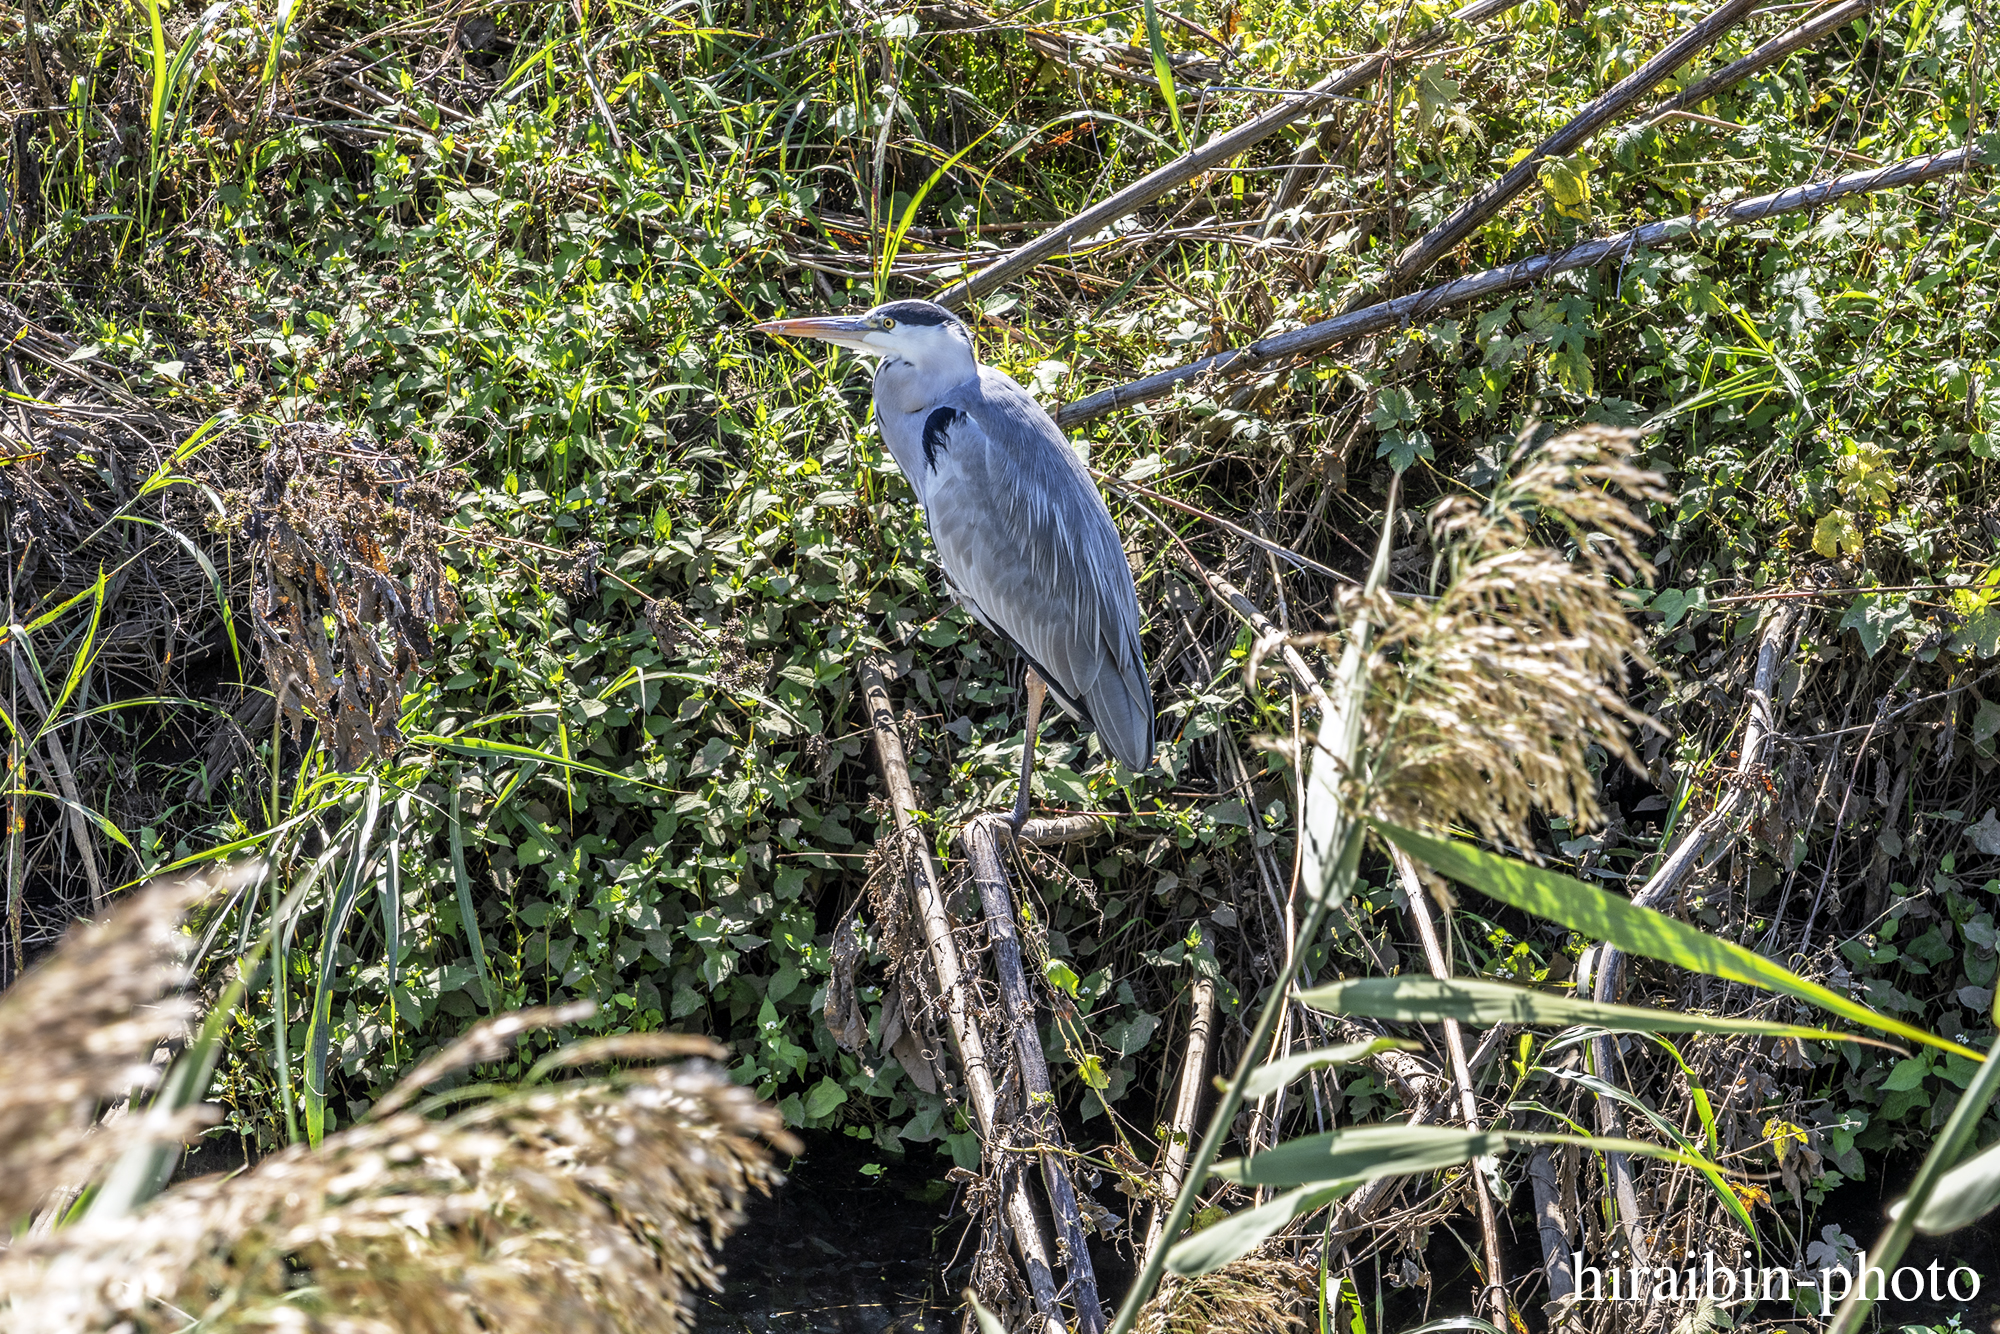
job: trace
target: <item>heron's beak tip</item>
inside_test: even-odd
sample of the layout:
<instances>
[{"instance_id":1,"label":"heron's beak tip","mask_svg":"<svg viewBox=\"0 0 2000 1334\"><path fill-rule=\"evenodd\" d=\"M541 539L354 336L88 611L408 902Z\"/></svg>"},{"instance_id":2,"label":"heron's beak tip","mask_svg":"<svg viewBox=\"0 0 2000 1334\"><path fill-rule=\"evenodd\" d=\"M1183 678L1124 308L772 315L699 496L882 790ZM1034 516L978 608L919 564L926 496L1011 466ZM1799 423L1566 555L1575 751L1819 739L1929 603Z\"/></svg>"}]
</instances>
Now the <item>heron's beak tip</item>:
<instances>
[{"instance_id":1,"label":"heron's beak tip","mask_svg":"<svg viewBox=\"0 0 2000 1334\"><path fill-rule=\"evenodd\" d=\"M866 332L866 326L858 316L811 316L764 321L752 326L757 331L770 336L790 338L809 338L849 345L859 345L859 341Z\"/></svg>"}]
</instances>

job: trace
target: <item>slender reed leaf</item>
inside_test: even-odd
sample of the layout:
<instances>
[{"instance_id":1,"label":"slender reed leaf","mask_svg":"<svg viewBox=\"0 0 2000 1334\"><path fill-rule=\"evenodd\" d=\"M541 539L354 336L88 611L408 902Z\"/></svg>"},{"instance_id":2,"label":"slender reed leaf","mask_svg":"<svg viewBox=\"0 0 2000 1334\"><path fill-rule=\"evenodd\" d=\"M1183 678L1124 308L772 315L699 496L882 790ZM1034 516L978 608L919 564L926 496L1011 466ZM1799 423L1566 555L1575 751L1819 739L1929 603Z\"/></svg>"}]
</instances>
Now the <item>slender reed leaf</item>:
<instances>
[{"instance_id":1,"label":"slender reed leaf","mask_svg":"<svg viewBox=\"0 0 2000 1334\"><path fill-rule=\"evenodd\" d=\"M1563 875L1460 843L1441 840L1378 822L1373 827L1384 838L1440 872L1498 900L1605 941L1630 954L1647 957L1720 978L1794 996L1858 1024L1979 1061L1985 1059L1978 1052L1883 1014L1797 974L1746 948Z\"/></svg>"}]
</instances>

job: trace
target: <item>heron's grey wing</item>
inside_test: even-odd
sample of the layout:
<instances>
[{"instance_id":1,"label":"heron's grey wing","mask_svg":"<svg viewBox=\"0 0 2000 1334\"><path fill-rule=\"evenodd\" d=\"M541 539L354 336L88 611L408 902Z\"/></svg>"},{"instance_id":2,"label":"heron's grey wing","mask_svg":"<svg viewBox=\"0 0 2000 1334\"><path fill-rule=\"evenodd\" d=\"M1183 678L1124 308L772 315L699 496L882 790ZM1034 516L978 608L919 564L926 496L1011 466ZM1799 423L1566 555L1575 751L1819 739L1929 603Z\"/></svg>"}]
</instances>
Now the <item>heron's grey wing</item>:
<instances>
[{"instance_id":1,"label":"heron's grey wing","mask_svg":"<svg viewBox=\"0 0 2000 1334\"><path fill-rule=\"evenodd\" d=\"M1052 420L1017 383L990 368L982 368L980 379L954 390L926 413L921 436L927 518L947 579L978 617L1016 642L1059 698L1097 728L1109 752L1136 771L1152 766L1155 717L1141 643L1136 589L1114 524L1094 483Z\"/></svg>"}]
</instances>

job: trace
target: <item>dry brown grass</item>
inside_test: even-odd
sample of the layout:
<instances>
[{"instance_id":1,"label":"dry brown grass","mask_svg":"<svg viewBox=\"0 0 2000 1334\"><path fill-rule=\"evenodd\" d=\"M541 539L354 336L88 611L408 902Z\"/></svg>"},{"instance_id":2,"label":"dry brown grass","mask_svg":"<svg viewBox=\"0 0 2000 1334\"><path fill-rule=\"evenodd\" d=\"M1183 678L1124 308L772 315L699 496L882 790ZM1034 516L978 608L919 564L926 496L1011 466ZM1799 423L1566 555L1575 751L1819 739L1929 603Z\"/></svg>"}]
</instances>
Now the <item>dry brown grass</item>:
<instances>
[{"instance_id":1,"label":"dry brown grass","mask_svg":"<svg viewBox=\"0 0 2000 1334\"><path fill-rule=\"evenodd\" d=\"M1637 765L1626 734L1651 720L1628 704L1621 689L1628 666L1655 670L1618 586L1652 582L1651 566L1637 542L1650 531L1633 504L1668 498L1659 478L1632 463L1637 433L1590 425L1529 450L1490 502L1451 497L1432 510L1431 529L1444 566L1435 603L1383 602L1363 749L1375 769L1371 806L1393 823L1438 828L1461 823L1494 840L1532 847L1524 824L1535 807L1585 826L1597 821L1596 780L1589 752L1592 743ZM1569 535L1568 551L1534 544L1535 529L1554 527Z\"/></svg>"},{"instance_id":2,"label":"dry brown grass","mask_svg":"<svg viewBox=\"0 0 2000 1334\"><path fill-rule=\"evenodd\" d=\"M1273 1253L1248 1255L1208 1274L1190 1277L1168 1276L1156 1296L1140 1311L1135 1334L1213 1334L1219 1330L1239 1334L1295 1334L1309 1327L1317 1313L1319 1271ZM1276 1247L1266 1246L1263 1252L1275 1252Z\"/></svg>"},{"instance_id":3,"label":"dry brown grass","mask_svg":"<svg viewBox=\"0 0 2000 1334\"><path fill-rule=\"evenodd\" d=\"M675 1331L687 1328L682 1295L718 1277L708 1250L732 1224L747 1190L774 1179L765 1145L797 1152L775 1113L704 1060L502 1092L447 1116L427 1114L421 1087L502 1052L518 1033L579 1018L574 1008L498 1017L481 1025L399 1085L373 1118L329 1138L316 1150L296 1145L239 1174L180 1184L126 1217L83 1221L0 1252L0 1325L13 1334L174 1331L200 1320L203 1330L293 1329L450 1334L499 1331ZM176 979L168 958L176 918L203 886L186 884L140 892L105 924L69 943L0 1008L9 1078L0 1084L0 1134L0 1189L18 1217L55 1181L127 1147L117 1122L86 1132L76 1114L123 1089L167 1025L144 1012ZM701 1038L626 1034L568 1047L537 1068L721 1053ZM35 1103L21 1097L21 1071L63 1077ZM20 1020L30 1006L51 1019L39 1027ZM53 1151L57 1161L25 1175Z\"/></svg>"}]
</instances>

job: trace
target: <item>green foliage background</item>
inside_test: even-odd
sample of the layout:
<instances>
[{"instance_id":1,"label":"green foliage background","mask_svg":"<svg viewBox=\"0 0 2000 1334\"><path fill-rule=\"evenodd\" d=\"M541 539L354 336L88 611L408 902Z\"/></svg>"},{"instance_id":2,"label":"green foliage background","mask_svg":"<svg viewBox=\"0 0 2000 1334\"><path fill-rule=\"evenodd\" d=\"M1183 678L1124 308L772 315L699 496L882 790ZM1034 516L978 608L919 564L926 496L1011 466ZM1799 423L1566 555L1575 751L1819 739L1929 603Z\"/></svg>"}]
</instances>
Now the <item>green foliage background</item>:
<instances>
[{"instance_id":1,"label":"green foliage background","mask_svg":"<svg viewBox=\"0 0 2000 1334\"><path fill-rule=\"evenodd\" d=\"M56 112L18 108L7 259L22 308L90 347L161 406L260 440L273 421L324 421L464 473L451 571L464 610L405 699L407 746L378 769L385 832L359 834L367 777L334 773L323 749L288 741L270 787L270 746L208 804L166 802L131 836L135 875L307 815L276 847L333 868L295 928L283 983L245 1010L221 1082L233 1132L264 1148L288 1138L315 1041L327 1050L326 1126L342 1122L477 1013L589 995L604 1027L711 1031L794 1127L841 1127L883 1152L977 1156L964 1116L885 1059L840 1052L820 1020L832 933L862 889L886 814L861 736L854 669L865 654L894 660L916 785L938 831L1012 799L1019 670L941 597L920 519L866 418L867 375L749 333L753 318L919 293L954 270L882 280L886 234L906 267L961 239L925 229L1053 223L1342 60L1443 17L1425 4L1163 4L1165 47L1230 60L1222 88L1101 74L1090 53L1149 41L1135 10L1061 0L965 32L813 2L506 8L482 30L426 6L166 9L158 32L128 9L79 1L35 19ZM1822 586L1781 726L1815 740L1787 749L1757 841L1691 909L1697 923L1787 948L1821 885L1833 884L1807 964L1948 1035L1974 1026L1995 982L1992 657L1999 650L1991 174L1984 170L1649 253L1267 376L1249 402L1208 385L1082 431L1091 462L1356 571L1393 468L1413 505L1491 482L1515 435L1533 421L1655 425L1651 458L1680 494L1656 519L1662 586L1633 596L1655 618L1665 677L1638 686L1674 738L1649 745L1645 780L1606 772L1619 815L1606 831L1547 830L1549 854L1617 884L1714 798L1734 730L1756 589ZM1691 5L1530 1L1352 102L1174 193L1134 223L982 304L981 351L1051 404L1340 308L1400 249L1700 13ZM1206 603L1151 518L1113 498L1138 570L1167 744L1164 774L1135 780L1061 727L1047 737L1043 800L1116 813L1109 836L1037 869L1033 948L1076 1021L1051 1030L1064 1108L1151 1130L1178 997L1196 968L1254 994L1274 949L1266 886L1289 878L1295 799L1289 760L1254 741L1294 730L1292 701L1240 672L1250 632ZM1633 121L1541 172L1542 189L1488 223L1438 277L1741 196L1980 139L1996 99L1978 5L1906 0L1675 121ZM1969 1070L1925 1056L1890 1064L1827 1053L1730 1108L1753 1141L1770 1115L1806 1118L1826 1163L1799 1206L1939 1123ZM1315 632L1334 592L1176 511L1175 536L1266 607ZM1466 907L1454 933L1463 972L1557 984L1579 942ZM1365 893L1311 966L1352 974L1413 957L1387 888ZM1304 134L1333 162L1261 244L1258 220ZM1363 1073L1324 1085L1325 1107L1361 1119L1395 1098ZM1790 20L1760 16L1683 74L1689 82ZM339 901L341 866L372 888L395 840L401 881ZM6 20L10 87L30 88L20 15ZM1028 25L1065 35L1073 60L1036 49ZM1398 580L1422 588L1426 556L1414 537ZM187 782L188 755L130 756Z\"/></svg>"}]
</instances>

